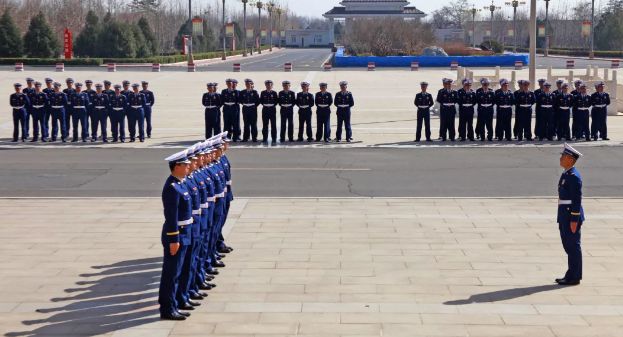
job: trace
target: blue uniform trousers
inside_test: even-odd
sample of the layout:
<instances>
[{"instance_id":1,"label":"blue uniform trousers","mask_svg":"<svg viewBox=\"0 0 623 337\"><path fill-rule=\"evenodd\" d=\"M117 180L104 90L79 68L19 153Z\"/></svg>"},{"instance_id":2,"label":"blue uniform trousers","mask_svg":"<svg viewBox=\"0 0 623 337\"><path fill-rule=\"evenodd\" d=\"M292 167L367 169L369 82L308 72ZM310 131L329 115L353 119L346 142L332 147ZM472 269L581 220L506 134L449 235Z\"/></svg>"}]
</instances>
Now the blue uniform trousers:
<instances>
[{"instance_id":1,"label":"blue uniform trousers","mask_svg":"<svg viewBox=\"0 0 623 337\"><path fill-rule=\"evenodd\" d=\"M496 120L495 133L498 140L506 139L507 141L512 139L511 130L512 108L498 108L496 116Z\"/></svg>"},{"instance_id":2,"label":"blue uniform trousers","mask_svg":"<svg viewBox=\"0 0 623 337\"><path fill-rule=\"evenodd\" d=\"M488 140L492 140L494 132L493 131L493 107L478 107L478 112L476 128L475 132L477 137L480 137L481 140L485 140L485 136ZM486 135L484 134L486 129Z\"/></svg>"},{"instance_id":3,"label":"blue uniform trousers","mask_svg":"<svg viewBox=\"0 0 623 337\"><path fill-rule=\"evenodd\" d=\"M589 128L589 110L582 110L578 109L574 118L573 123L576 129L576 133L574 135L576 139L584 138L589 141L591 136Z\"/></svg>"},{"instance_id":4,"label":"blue uniform trousers","mask_svg":"<svg viewBox=\"0 0 623 337\"><path fill-rule=\"evenodd\" d=\"M88 129L87 122L87 113L86 109L78 108L74 108L72 113L73 117L72 121L73 131L73 137L72 141L76 141L78 138L78 125L80 122L81 130L81 137L83 141L86 141L88 134L87 127Z\"/></svg>"},{"instance_id":5,"label":"blue uniform trousers","mask_svg":"<svg viewBox=\"0 0 623 337\"><path fill-rule=\"evenodd\" d=\"M171 256L169 246L164 244L164 254L162 271L159 292L158 302L160 306L160 314L168 314L175 313L178 307L178 303L176 299L176 295L179 287L179 281L182 270L182 266L183 258L186 254L189 246L181 245L175 256Z\"/></svg>"},{"instance_id":6,"label":"blue uniform trousers","mask_svg":"<svg viewBox=\"0 0 623 337\"><path fill-rule=\"evenodd\" d=\"M596 139L599 137L603 139L607 137L607 108L593 107L591 113L592 122L591 123L591 134L592 138Z\"/></svg>"},{"instance_id":7,"label":"blue uniform trousers","mask_svg":"<svg viewBox=\"0 0 623 337\"><path fill-rule=\"evenodd\" d=\"M122 142L125 141L125 114L124 110L117 110L111 109L110 112L111 130L113 141L121 140Z\"/></svg>"},{"instance_id":8,"label":"blue uniform trousers","mask_svg":"<svg viewBox=\"0 0 623 337\"><path fill-rule=\"evenodd\" d=\"M26 139L26 133L27 115L25 107L20 109L13 109L13 142L17 141L19 136L20 130L22 135L21 139L24 140Z\"/></svg>"},{"instance_id":9,"label":"blue uniform trousers","mask_svg":"<svg viewBox=\"0 0 623 337\"><path fill-rule=\"evenodd\" d=\"M474 130L473 125L474 107L459 107L459 137L463 140L467 138L474 141Z\"/></svg>"},{"instance_id":10,"label":"blue uniform trousers","mask_svg":"<svg viewBox=\"0 0 623 337\"><path fill-rule=\"evenodd\" d=\"M299 121L298 138L299 142L303 140L304 130L307 137L307 140L310 141L312 140L312 128L311 124L312 114L311 108L304 108L298 110Z\"/></svg>"},{"instance_id":11,"label":"blue uniform trousers","mask_svg":"<svg viewBox=\"0 0 623 337\"><path fill-rule=\"evenodd\" d=\"M454 106L447 106L441 105L440 114L440 135L442 140L446 140L447 135L451 140L455 140L455 122L456 110Z\"/></svg>"},{"instance_id":12,"label":"blue uniform trousers","mask_svg":"<svg viewBox=\"0 0 623 337\"><path fill-rule=\"evenodd\" d=\"M346 140L352 139L351 117L351 113L350 108L337 108L337 123L336 140L341 140L342 132L342 124L346 132Z\"/></svg>"},{"instance_id":13,"label":"blue uniform trousers","mask_svg":"<svg viewBox=\"0 0 623 337\"><path fill-rule=\"evenodd\" d=\"M330 119L330 109L326 108L318 108L316 112L317 126L316 141L324 140L329 141L331 136Z\"/></svg>"},{"instance_id":14,"label":"blue uniform trousers","mask_svg":"<svg viewBox=\"0 0 623 337\"><path fill-rule=\"evenodd\" d=\"M72 124L73 118L73 109L70 104L65 108L65 127L68 137L72 128L73 122Z\"/></svg>"},{"instance_id":15,"label":"blue uniform trousers","mask_svg":"<svg viewBox=\"0 0 623 337\"><path fill-rule=\"evenodd\" d=\"M205 133L206 139L210 138L214 135L221 133L220 118L220 112L219 108L209 108L211 109L205 108Z\"/></svg>"},{"instance_id":16,"label":"blue uniform trousers","mask_svg":"<svg viewBox=\"0 0 623 337\"><path fill-rule=\"evenodd\" d=\"M557 134L558 140L564 139L569 141L571 138L571 133L569 124L570 122L570 113L569 109L563 110L565 109L559 109L556 117L557 119Z\"/></svg>"},{"instance_id":17,"label":"blue uniform trousers","mask_svg":"<svg viewBox=\"0 0 623 337\"><path fill-rule=\"evenodd\" d=\"M276 107L262 107L262 130L263 142L268 142L268 129L270 123L270 132L273 145L277 140L277 136L276 113Z\"/></svg>"},{"instance_id":18,"label":"blue uniform trousers","mask_svg":"<svg viewBox=\"0 0 623 337\"><path fill-rule=\"evenodd\" d=\"M67 138L67 132L65 118L65 108L51 108L52 123L52 127L51 140L56 141L58 133L60 128L61 139L64 140Z\"/></svg>"},{"instance_id":19,"label":"blue uniform trousers","mask_svg":"<svg viewBox=\"0 0 623 337\"><path fill-rule=\"evenodd\" d=\"M139 140L143 141L145 139L145 135L144 120L145 120L143 108L129 108L128 113L128 126L130 138L131 140L135 140L136 134L136 128L138 123L139 135Z\"/></svg>"},{"instance_id":20,"label":"blue uniform trousers","mask_svg":"<svg viewBox=\"0 0 623 337\"><path fill-rule=\"evenodd\" d=\"M540 107L537 116L538 124L538 129L536 129L536 135L540 139L547 138L548 140L552 140L555 134L556 127L555 126L556 123L554 115L554 108L546 108Z\"/></svg>"},{"instance_id":21,"label":"blue uniform trousers","mask_svg":"<svg viewBox=\"0 0 623 337\"><path fill-rule=\"evenodd\" d=\"M43 122L44 124L44 129L42 134L44 139L49 139L50 135L50 119L52 111L51 112L52 108L50 107L49 107L45 109L44 114Z\"/></svg>"},{"instance_id":22,"label":"blue uniform trousers","mask_svg":"<svg viewBox=\"0 0 623 337\"><path fill-rule=\"evenodd\" d=\"M286 128L287 130L288 140L293 141L294 134L293 123L293 107L282 107L280 110L280 141L284 142L286 135Z\"/></svg>"},{"instance_id":23,"label":"blue uniform trousers","mask_svg":"<svg viewBox=\"0 0 623 337\"><path fill-rule=\"evenodd\" d=\"M191 271L193 266L194 258L194 254L196 254L196 240L193 238L190 245L188 246L184 256L180 256L182 265L179 280L179 284L178 289L176 295L176 300L178 305L182 305L188 302L190 298L190 292ZM196 224L193 223L191 226Z\"/></svg>"},{"instance_id":24,"label":"blue uniform trousers","mask_svg":"<svg viewBox=\"0 0 623 337\"><path fill-rule=\"evenodd\" d=\"M581 239L581 222L578 222L578 226L576 232L572 234L570 227L570 223L560 223L559 226L562 244L565 251L568 256L568 268L564 278L571 281L582 280L582 262Z\"/></svg>"},{"instance_id":25,"label":"blue uniform trousers","mask_svg":"<svg viewBox=\"0 0 623 337\"><path fill-rule=\"evenodd\" d=\"M152 125L152 107L150 106L146 106L142 109L144 109L144 121L146 128L146 133L148 137L151 137Z\"/></svg>"},{"instance_id":26,"label":"blue uniform trousers","mask_svg":"<svg viewBox=\"0 0 623 337\"><path fill-rule=\"evenodd\" d=\"M421 135L422 127L424 124L425 133L425 137L427 140L431 139L430 122L430 109L428 108L423 109L418 107L417 112L417 117L416 136L416 140L421 140Z\"/></svg>"},{"instance_id":27,"label":"blue uniform trousers","mask_svg":"<svg viewBox=\"0 0 623 337\"><path fill-rule=\"evenodd\" d=\"M247 141L251 138L253 141L257 141L258 132L257 125L257 107L243 107L242 113L243 117L243 141Z\"/></svg>"},{"instance_id":28,"label":"blue uniform trousers","mask_svg":"<svg viewBox=\"0 0 623 337\"><path fill-rule=\"evenodd\" d=\"M91 129L90 127L92 118L94 111L93 112L94 108L91 104L87 108L87 113L86 124L87 132L86 137L89 138L89 132Z\"/></svg>"},{"instance_id":29,"label":"blue uniform trousers","mask_svg":"<svg viewBox=\"0 0 623 337\"><path fill-rule=\"evenodd\" d=\"M237 140L240 136L241 131L240 128L240 113L239 104L228 106L227 105L223 107L223 131L227 131L229 139L235 139Z\"/></svg>"},{"instance_id":30,"label":"blue uniform trousers","mask_svg":"<svg viewBox=\"0 0 623 337\"><path fill-rule=\"evenodd\" d=\"M46 107L42 107L40 108L32 108L33 132L33 140L37 140L41 134L41 138L45 140L47 138L46 134L45 115Z\"/></svg>"},{"instance_id":31,"label":"blue uniform trousers","mask_svg":"<svg viewBox=\"0 0 623 337\"><path fill-rule=\"evenodd\" d=\"M221 232L224 221L225 213L224 215L225 209L225 202L224 198L218 198L215 204L215 209L213 226L211 234L210 243L210 258L215 261L214 257L216 256L218 247L217 244L220 237Z\"/></svg>"},{"instance_id":32,"label":"blue uniform trousers","mask_svg":"<svg viewBox=\"0 0 623 337\"><path fill-rule=\"evenodd\" d=\"M532 130L531 126L532 122L532 108L524 107L516 107L515 119L516 119L515 123L517 126L517 130L516 135L519 140L521 140L525 137L526 139L531 140L532 138Z\"/></svg>"},{"instance_id":33,"label":"blue uniform trousers","mask_svg":"<svg viewBox=\"0 0 623 337\"><path fill-rule=\"evenodd\" d=\"M32 108L30 107L26 108L25 109L26 114L25 121L25 134L26 138L29 138L30 136L30 123L32 112Z\"/></svg>"},{"instance_id":34,"label":"blue uniform trousers","mask_svg":"<svg viewBox=\"0 0 623 337\"><path fill-rule=\"evenodd\" d=\"M92 140L97 140L97 135L98 127L101 127L102 140L107 140L107 131L108 113L108 109L105 108L101 109L94 108L91 117L91 132Z\"/></svg>"}]
</instances>

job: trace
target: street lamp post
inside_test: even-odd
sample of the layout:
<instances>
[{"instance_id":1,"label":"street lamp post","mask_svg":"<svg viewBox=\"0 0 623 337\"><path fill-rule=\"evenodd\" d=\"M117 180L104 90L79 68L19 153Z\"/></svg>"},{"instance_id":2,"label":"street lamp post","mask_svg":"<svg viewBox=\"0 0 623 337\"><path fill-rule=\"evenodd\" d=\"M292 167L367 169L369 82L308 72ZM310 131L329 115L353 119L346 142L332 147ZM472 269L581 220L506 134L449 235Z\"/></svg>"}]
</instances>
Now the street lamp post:
<instances>
[{"instance_id":1,"label":"street lamp post","mask_svg":"<svg viewBox=\"0 0 623 337\"><path fill-rule=\"evenodd\" d=\"M590 36L590 45L589 58L592 59L594 58L594 21L595 1L591 0L591 17Z\"/></svg>"},{"instance_id":2,"label":"street lamp post","mask_svg":"<svg viewBox=\"0 0 623 337\"><path fill-rule=\"evenodd\" d=\"M188 64L194 64L194 61L192 51L192 41L193 37L192 32L193 28L192 17L192 0L189 0L188 9L189 19L188 17L189 22L190 30L188 37L189 37L188 42L189 40L188 49Z\"/></svg>"},{"instance_id":3,"label":"street lamp post","mask_svg":"<svg viewBox=\"0 0 623 337\"><path fill-rule=\"evenodd\" d=\"M258 27L257 31L258 37L257 36L258 50L258 54L261 54L261 11L263 4L260 0L256 4L257 9L258 7Z\"/></svg>"},{"instance_id":4,"label":"street lamp post","mask_svg":"<svg viewBox=\"0 0 623 337\"><path fill-rule=\"evenodd\" d=\"M277 11L278 19L278 23L277 25L279 34L278 37L278 47L281 48L282 43L281 30L282 32L281 20L282 8L279 7L275 10Z\"/></svg>"},{"instance_id":5,"label":"street lamp post","mask_svg":"<svg viewBox=\"0 0 623 337\"><path fill-rule=\"evenodd\" d=\"M501 7L497 6L495 6L493 0L492 0L491 5L487 6L484 7L485 10L489 10L491 14L490 19L490 37L489 35L490 40L493 40L493 29L494 15L494 11L497 10L501 9Z\"/></svg>"},{"instance_id":6,"label":"street lamp post","mask_svg":"<svg viewBox=\"0 0 623 337\"><path fill-rule=\"evenodd\" d=\"M537 8L536 4L536 0L530 0L530 9L529 32L529 79L531 83L531 90L534 90L536 77L536 40L537 36L536 17L536 12Z\"/></svg>"},{"instance_id":7,"label":"street lamp post","mask_svg":"<svg viewBox=\"0 0 623 337\"><path fill-rule=\"evenodd\" d=\"M550 40L548 26L549 25L548 16L548 14L549 0L544 0L546 5L545 18L545 39L544 56L546 57L548 56L549 48L549 38Z\"/></svg>"},{"instance_id":8,"label":"street lamp post","mask_svg":"<svg viewBox=\"0 0 623 337\"><path fill-rule=\"evenodd\" d=\"M247 55L247 43L246 32L247 28L246 21L246 13L248 0L242 0L243 6L243 53L243 57L246 57Z\"/></svg>"},{"instance_id":9,"label":"street lamp post","mask_svg":"<svg viewBox=\"0 0 623 337\"><path fill-rule=\"evenodd\" d=\"M273 34L273 30L272 13L274 9L274 3L270 2L267 4L267 8L269 15L269 52L272 52L272 48L273 44L272 40Z\"/></svg>"},{"instance_id":10,"label":"street lamp post","mask_svg":"<svg viewBox=\"0 0 623 337\"><path fill-rule=\"evenodd\" d=\"M223 42L222 40L223 45L222 60L226 60L226 36L225 15L225 0L222 0L222 17L223 37Z\"/></svg>"},{"instance_id":11,"label":"street lamp post","mask_svg":"<svg viewBox=\"0 0 623 337\"><path fill-rule=\"evenodd\" d=\"M480 9L475 8L474 4L469 11L472 15L472 37L471 35L472 41L472 47L476 48L475 35L475 19L476 13L480 11Z\"/></svg>"},{"instance_id":12,"label":"street lamp post","mask_svg":"<svg viewBox=\"0 0 623 337\"><path fill-rule=\"evenodd\" d=\"M517 41L516 19L517 7L520 5L524 5L525 3L526 2L521 2L517 0L513 0L513 1L504 3L507 5L509 5L513 7L513 52L516 53Z\"/></svg>"}]
</instances>

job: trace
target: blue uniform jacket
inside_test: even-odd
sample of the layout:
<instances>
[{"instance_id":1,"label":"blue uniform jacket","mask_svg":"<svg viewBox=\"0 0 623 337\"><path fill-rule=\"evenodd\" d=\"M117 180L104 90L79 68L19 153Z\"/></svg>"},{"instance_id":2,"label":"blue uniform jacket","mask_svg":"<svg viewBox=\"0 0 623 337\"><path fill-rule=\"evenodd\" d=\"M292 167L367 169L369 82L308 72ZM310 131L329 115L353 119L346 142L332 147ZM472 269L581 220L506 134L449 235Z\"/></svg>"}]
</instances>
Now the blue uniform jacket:
<instances>
[{"instance_id":1,"label":"blue uniform jacket","mask_svg":"<svg viewBox=\"0 0 623 337\"><path fill-rule=\"evenodd\" d=\"M457 92L451 89L447 90L443 88L439 90L437 94L436 101L440 103L441 110L442 109L450 109L453 111L451 112L456 112L455 105L456 104L458 99Z\"/></svg>"},{"instance_id":2,"label":"blue uniform jacket","mask_svg":"<svg viewBox=\"0 0 623 337\"><path fill-rule=\"evenodd\" d=\"M489 88L488 87L486 91L482 88L480 88L476 90L476 100L478 104L478 110L481 111L489 110L493 110L493 105L495 101L495 94L493 90Z\"/></svg>"},{"instance_id":3,"label":"blue uniform jacket","mask_svg":"<svg viewBox=\"0 0 623 337\"><path fill-rule=\"evenodd\" d=\"M516 104L515 103L515 97L511 91L509 90L505 92L500 89L499 89L495 91L495 104L497 105L498 109L502 108L504 108L500 106L508 106L508 109L512 108L512 105Z\"/></svg>"},{"instance_id":4,"label":"blue uniform jacket","mask_svg":"<svg viewBox=\"0 0 623 337\"><path fill-rule=\"evenodd\" d=\"M68 99L66 94L62 92L58 91L60 92L55 92L50 95L50 106L54 109L64 109L68 104Z\"/></svg>"},{"instance_id":5,"label":"blue uniform jacket","mask_svg":"<svg viewBox=\"0 0 623 337\"><path fill-rule=\"evenodd\" d=\"M49 103L48 95L43 92L39 92L34 94L31 100L31 104L34 110L35 109L43 109L43 110L47 109L47 106Z\"/></svg>"},{"instance_id":6,"label":"blue uniform jacket","mask_svg":"<svg viewBox=\"0 0 623 337\"><path fill-rule=\"evenodd\" d=\"M173 176L169 176L164 185L162 194L162 198L165 222L164 221L162 232L162 243L165 244L179 242L183 245L190 245L191 241L191 236L189 230L192 223L192 208L190 195L184 182L179 180Z\"/></svg>"},{"instance_id":7,"label":"blue uniform jacket","mask_svg":"<svg viewBox=\"0 0 623 337\"><path fill-rule=\"evenodd\" d=\"M351 92L347 91L343 93L343 92L340 91L335 94L334 100L334 104L337 108L337 112L344 111L349 111L351 107L355 106L354 105L354 100Z\"/></svg>"},{"instance_id":8,"label":"blue uniform jacket","mask_svg":"<svg viewBox=\"0 0 623 337\"><path fill-rule=\"evenodd\" d=\"M145 106L153 106L155 103L155 97L152 91L148 90L141 90L140 93L142 93L144 95L145 99Z\"/></svg>"},{"instance_id":9,"label":"blue uniform jacket","mask_svg":"<svg viewBox=\"0 0 623 337\"><path fill-rule=\"evenodd\" d=\"M246 109L252 109L249 111L256 111L257 106L261 103L260 102L259 95L257 91L253 89L249 90L244 89L239 92L239 101L243 106L243 111Z\"/></svg>"},{"instance_id":10,"label":"blue uniform jacket","mask_svg":"<svg viewBox=\"0 0 623 337\"><path fill-rule=\"evenodd\" d=\"M311 93L307 92L298 92L296 96L296 104L300 110L304 109L306 111L310 111L311 107L314 106L314 97Z\"/></svg>"},{"instance_id":11,"label":"blue uniform jacket","mask_svg":"<svg viewBox=\"0 0 623 337\"><path fill-rule=\"evenodd\" d=\"M573 167L561 174L558 186L559 202L557 220L558 223L563 224L567 224L570 222L581 222L585 220L582 204L582 179L578 170L574 167Z\"/></svg>"},{"instance_id":12,"label":"blue uniform jacket","mask_svg":"<svg viewBox=\"0 0 623 337\"><path fill-rule=\"evenodd\" d=\"M213 183L214 181L215 196L222 195L224 196L225 183L220 175L219 176L220 168L214 161L208 168L208 172L210 172ZM224 197L217 197L214 212L216 214L223 214Z\"/></svg>"},{"instance_id":13,"label":"blue uniform jacket","mask_svg":"<svg viewBox=\"0 0 623 337\"><path fill-rule=\"evenodd\" d=\"M196 183L195 177L192 174L186 177L185 182L189 193L191 197L192 207L192 213L193 223L191 229L192 240L197 240L200 238L201 214L201 202L200 198L199 189Z\"/></svg>"},{"instance_id":14,"label":"blue uniform jacket","mask_svg":"<svg viewBox=\"0 0 623 337\"><path fill-rule=\"evenodd\" d=\"M81 108L75 108L78 107L84 107L84 110L86 110L90 103L88 95L84 92L76 93L78 92L74 93L70 100L71 106L75 109L83 109Z\"/></svg>"},{"instance_id":15,"label":"blue uniform jacket","mask_svg":"<svg viewBox=\"0 0 623 337\"><path fill-rule=\"evenodd\" d=\"M434 101L432 96L430 93L426 92L426 93L421 92L417 94L414 100L414 104L418 109L422 109L427 110L434 105Z\"/></svg>"},{"instance_id":16,"label":"blue uniform jacket","mask_svg":"<svg viewBox=\"0 0 623 337\"><path fill-rule=\"evenodd\" d=\"M591 96L591 103L593 106L593 110L598 109L606 109L609 104L610 106L610 98L608 93L603 92L599 93L600 92L594 92Z\"/></svg>"},{"instance_id":17,"label":"blue uniform jacket","mask_svg":"<svg viewBox=\"0 0 623 337\"><path fill-rule=\"evenodd\" d=\"M207 92L203 94L202 101L202 105L207 109L218 109L222 106L222 102L220 94Z\"/></svg>"},{"instance_id":18,"label":"blue uniform jacket","mask_svg":"<svg viewBox=\"0 0 623 337\"><path fill-rule=\"evenodd\" d=\"M27 95L22 93L14 93L10 95L10 104L13 109L20 110L29 108L30 104L30 101Z\"/></svg>"},{"instance_id":19,"label":"blue uniform jacket","mask_svg":"<svg viewBox=\"0 0 623 337\"><path fill-rule=\"evenodd\" d=\"M231 202L234 198L233 197L232 183L231 166L230 162L226 156L226 155L221 156L221 160L224 170L224 172L226 179L227 192L226 199L227 202Z\"/></svg>"}]
</instances>

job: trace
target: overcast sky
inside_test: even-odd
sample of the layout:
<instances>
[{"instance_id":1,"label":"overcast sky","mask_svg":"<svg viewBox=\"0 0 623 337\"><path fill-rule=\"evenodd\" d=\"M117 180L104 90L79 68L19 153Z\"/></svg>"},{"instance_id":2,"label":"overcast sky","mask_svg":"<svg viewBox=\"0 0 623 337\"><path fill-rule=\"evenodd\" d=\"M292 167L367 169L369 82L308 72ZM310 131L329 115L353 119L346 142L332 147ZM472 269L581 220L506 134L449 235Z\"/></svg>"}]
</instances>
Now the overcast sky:
<instances>
[{"instance_id":1,"label":"overcast sky","mask_svg":"<svg viewBox=\"0 0 623 337\"><path fill-rule=\"evenodd\" d=\"M281 0L277 2L284 4L287 3L290 9L300 15L305 15L319 17L325 12L329 10L333 7L339 5L340 0ZM450 0L434 1L423 1L410 1L412 6L414 6L428 14L429 13L451 2ZM554 0L550 2L550 9L565 8L570 8L581 0ZM482 8L491 4L491 0L467 0L478 8ZM504 8L509 16L512 12L512 8L504 5L505 0L495 0L495 4ZM605 5L608 0L596 0L595 5L597 9L601 3ZM545 1L541 0L537 0L537 6L545 8ZM521 7L529 7L529 0L525 0L527 4Z\"/></svg>"}]
</instances>

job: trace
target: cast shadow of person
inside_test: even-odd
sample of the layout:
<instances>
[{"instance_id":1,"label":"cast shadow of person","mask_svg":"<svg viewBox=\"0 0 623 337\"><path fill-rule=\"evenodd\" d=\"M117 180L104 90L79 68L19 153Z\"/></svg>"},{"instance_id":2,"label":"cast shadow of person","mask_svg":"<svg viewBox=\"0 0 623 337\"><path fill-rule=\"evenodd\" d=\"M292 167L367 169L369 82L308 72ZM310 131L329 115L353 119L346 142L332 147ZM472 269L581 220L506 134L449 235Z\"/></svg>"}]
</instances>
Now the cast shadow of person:
<instances>
[{"instance_id":1,"label":"cast shadow of person","mask_svg":"<svg viewBox=\"0 0 623 337\"><path fill-rule=\"evenodd\" d=\"M554 284L550 285L544 285L520 288L507 289L484 293L472 295L469 298L444 302L445 305L465 305L475 303L487 303L503 301L531 295L537 293L549 291L563 288L559 285Z\"/></svg>"},{"instance_id":2,"label":"cast shadow of person","mask_svg":"<svg viewBox=\"0 0 623 337\"><path fill-rule=\"evenodd\" d=\"M71 302L63 306L37 309L38 313L52 315L43 319L23 321L24 326L40 325L31 331L24 331L8 332L4 336L28 336L71 335L92 336L134 327L154 322L159 320L158 310L154 307L157 303L157 290L159 286L161 258L146 258L142 259L124 261L104 266L93 266L99 272L79 275L92 279L76 282L76 284L85 287L64 289L68 297L50 299L53 303Z\"/></svg>"}]
</instances>

